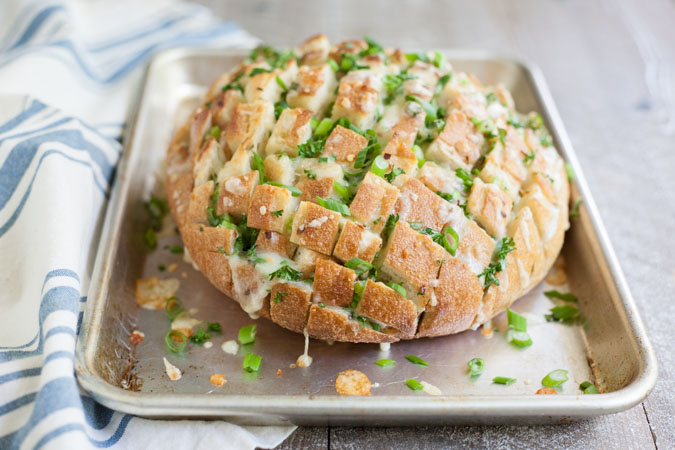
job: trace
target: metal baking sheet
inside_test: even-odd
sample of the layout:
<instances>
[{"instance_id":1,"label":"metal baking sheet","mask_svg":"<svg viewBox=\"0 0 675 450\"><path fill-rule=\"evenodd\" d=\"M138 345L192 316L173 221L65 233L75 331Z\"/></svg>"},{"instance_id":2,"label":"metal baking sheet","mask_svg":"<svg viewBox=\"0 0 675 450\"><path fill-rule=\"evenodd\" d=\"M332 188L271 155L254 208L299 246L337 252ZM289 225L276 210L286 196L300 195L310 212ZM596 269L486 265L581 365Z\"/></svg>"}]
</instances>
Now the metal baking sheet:
<instances>
[{"instance_id":1,"label":"metal baking sheet","mask_svg":"<svg viewBox=\"0 0 675 450\"><path fill-rule=\"evenodd\" d=\"M244 52L185 48L163 52L150 64L104 225L77 351L76 371L81 385L104 405L134 415L165 418L216 417L247 424L311 424L396 425L466 423L553 423L622 411L642 401L654 385L657 371L655 357L582 173L540 72L530 64L483 52L445 51L455 70L472 71L485 84L503 83L510 89L520 111L536 110L542 114L560 151L576 172L572 199L583 198L580 218L573 220L563 248L570 290L580 298L579 308L586 322L580 327L544 322L543 315L554 305L541 293L551 287L543 283L513 305L514 310L529 314L533 346L522 351L510 346L499 332L488 340L475 330L452 336L395 343L387 353L374 344L327 343L311 339L309 351L315 362L308 368L289 368L303 350L304 338L263 319L257 320L258 335L255 343L235 356L224 353L220 347L225 340L236 339L238 328L254 322L236 303L217 291L201 274L164 246L181 243L177 234L161 238L157 251L146 254L140 241L147 224L143 203L154 189L170 136L177 125L182 123L214 79L245 56ZM140 309L135 302L133 290L136 279L154 275L179 278L181 285L177 294L188 308L196 308L195 317L223 323L223 334L214 336L212 348L193 346L185 356L168 355L163 338L170 325L163 312ZM346 369L359 369L376 384L370 397L338 397L333 384L338 373ZM568 369L570 378L559 395L533 395L549 370ZM242 370L243 354L248 350L263 356L262 371L252 376ZM403 382L410 377L425 381L441 389L441 397L409 390ZM475 357L485 358L487 368L476 382L467 377L466 362ZM168 380L163 363L164 355L184 373L179 381ZM604 392L598 395L581 395L578 384L591 378ZM145 341L131 353L128 336L134 328L145 333ZM403 358L412 353L430 362L428 368L410 364ZM511 386L491 384L493 376L510 376L519 380ZM398 361L394 369L382 369L373 363L383 356ZM227 384L217 388L208 382L212 373L226 374ZM158 264L177 265L175 272L158 272ZM501 331L506 329L504 314L494 322Z\"/></svg>"}]
</instances>

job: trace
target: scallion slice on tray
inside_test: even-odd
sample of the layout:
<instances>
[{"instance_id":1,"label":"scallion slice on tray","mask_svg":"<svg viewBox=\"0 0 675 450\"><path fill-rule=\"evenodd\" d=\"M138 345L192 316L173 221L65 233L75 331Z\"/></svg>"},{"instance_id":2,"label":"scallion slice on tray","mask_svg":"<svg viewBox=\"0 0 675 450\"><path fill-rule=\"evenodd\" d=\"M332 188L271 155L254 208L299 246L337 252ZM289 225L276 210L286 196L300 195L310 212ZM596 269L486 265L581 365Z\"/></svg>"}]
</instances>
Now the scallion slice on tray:
<instances>
[{"instance_id":1,"label":"scallion slice on tray","mask_svg":"<svg viewBox=\"0 0 675 450\"><path fill-rule=\"evenodd\" d=\"M181 332L177 330L169 330L165 335L165 343L169 351L176 353L181 353L185 348L187 344L188 338Z\"/></svg>"},{"instance_id":2,"label":"scallion slice on tray","mask_svg":"<svg viewBox=\"0 0 675 450\"><path fill-rule=\"evenodd\" d=\"M246 344L253 343L255 340L257 329L257 325L254 324L241 327L238 334L238 339L241 344Z\"/></svg>"},{"instance_id":3,"label":"scallion slice on tray","mask_svg":"<svg viewBox=\"0 0 675 450\"><path fill-rule=\"evenodd\" d=\"M247 353L244 359L243 364L243 369L248 372L255 372L259 371L262 359L262 357L253 353Z\"/></svg>"},{"instance_id":4,"label":"scallion slice on tray","mask_svg":"<svg viewBox=\"0 0 675 450\"><path fill-rule=\"evenodd\" d=\"M377 360L375 364L379 366L384 368L387 367L391 367L395 365L396 363L396 361L391 359L385 359L387 358L383 359Z\"/></svg>"},{"instance_id":5,"label":"scallion slice on tray","mask_svg":"<svg viewBox=\"0 0 675 450\"><path fill-rule=\"evenodd\" d=\"M168 318L173 321L176 317L184 311L184 308L181 300L174 296L167 299L165 306L165 311Z\"/></svg>"},{"instance_id":6,"label":"scallion slice on tray","mask_svg":"<svg viewBox=\"0 0 675 450\"><path fill-rule=\"evenodd\" d=\"M410 379L406 380L406 384L412 391L422 390L424 386L418 381L414 379Z\"/></svg>"},{"instance_id":7,"label":"scallion slice on tray","mask_svg":"<svg viewBox=\"0 0 675 450\"><path fill-rule=\"evenodd\" d=\"M468 372L472 377L476 377L482 374L484 367L485 363L482 358L473 358L467 363L468 367Z\"/></svg>"},{"instance_id":8,"label":"scallion slice on tray","mask_svg":"<svg viewBox=\"0 0 675 450\"><path fill-rule=\"evenodd\" d=\"M497 384L510 385L514 383L515 383L516 379L507 377L498 376L493 378L493 383Z\"/></svg>"},{"instance_id":9,"label":"scallion slice on tray","mask_svg":"<svg viewBox=\"0 0 675 450\"><path fill-rule=\"evenodd\" d=\"M584 382L580 384L579 388L585 393L583 394L598 394L599 392L597 388L594 384L589 381L584 381Z\"/></svg>"},{"instance_id":10,"label":"scallion slice on tray","mask_svg":"<svg viewBox=\"0 0 675 450\"><path fill-rule=\"evenodd\" d=\"M542 385L548 387L554 388L562 386L568 379L568 371L561 369L557 369L552 371L545 376L542 380Z\"/></svg>"},{"instance_id":11,"label":"scallion slice on tray","mask_svg":"<svg viewBox=\"0 0 675 450\"><path fill-rule=\"evenodd\" d=\"M430 364L424 360L414 355L408 355L404 357L410 362L417 365L423 366L427 366Z\"/></svg>"}]
</instances>

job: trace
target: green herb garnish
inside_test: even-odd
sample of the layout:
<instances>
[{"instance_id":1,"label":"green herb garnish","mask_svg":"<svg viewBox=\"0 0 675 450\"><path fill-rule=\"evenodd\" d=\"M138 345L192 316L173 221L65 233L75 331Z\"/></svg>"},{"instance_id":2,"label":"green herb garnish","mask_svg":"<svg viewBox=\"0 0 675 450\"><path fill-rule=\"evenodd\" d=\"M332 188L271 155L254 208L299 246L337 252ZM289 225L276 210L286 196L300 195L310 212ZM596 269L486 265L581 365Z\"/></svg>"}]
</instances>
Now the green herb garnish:
<instances>
[{"instance_id":1,"label":"green herb garnish","mask_svg":"<svg viewBox=\"0 0 675 450\"><path fill-rule=\"evenodd\" d=\"M268 275L269 280L278 279L282 279L290 281L296 281L301 279L301 272L294 269L288 265L288 261L284 260L280 262L281 266L278 270L273 272Z\"/></svg>"},{"instance_id":2,"label":"green herb garnish","mask_svg":"<svg viewBox=\"0 0 675 450\"><path fill-rule=\"evenodd\" d=\"M583 391L585 395L586 394L598 394L599 392L597 388L594 384L589 381L584 381L579 385L579 389Z\"/></svg>"},{"instance_id":3,"label":"green herb garnish","mask_svg":"<svg viewBox=\"0 0 675 450\"><path fill-rule=\"evenodd\" d=\"M396 363L396 361L391 359L385 359L387 358L383 359L377 360L375 364L379 366L384 368L387 367L391 367L395 365Z\"/></svg>"},{"instance_id":4,"label":"green herb garnish","mask_svg":"<svg viewBox=\"0 0 675 450\"><path fill-rule=\"evenodd\" d=\"M407 379L405 383L412 391L422 390L424 386L418 381L414 379Z\"/></svg>"},{"instance_id":5,"label":"green herb garnish","mask_svg":"<svg viewBox=\"0 0 675 450\"><path fill-rule=\"evenodd\" d=\"M578 298L574 294L570 293L562 293L556 290L551 290L543 292L545 296L550 299L557 299L562 300L568 302L578 302Z\"/></svg>"},{"instance_id":6,"label":"green herb garnish","mask_svg":"<svg viewBox=\"0 0 675 450\"><path fill-rule=\"evenodd\" d=\"M496 276L497 273L505 269L506 265L506 258L508 254L515 249L515 244L512 237L504 237L502 240L494 262L492 262L478 275L479 277L484 276L484 288L488 288L492 284L499 286L499 281Z\"/></svg>"},{"instance_id":7,"label":"green herb garnish","mask_svg":"<svg viewBox=\"0 0 675 450\"><path fill-rule=\"evenodd\" d=\"M507 377L497 376L499 377L495 377L492 379L493 383L497 384L510 385L516 382L516 379Z\"/></svg>"},{"instance_id":8,"label":"green herb garnish","mask_svg":"<svg viewBox=\"0 0 675 450\"><path fill-rule=\"evenodd\" d=\"M340 213L345 216L350 216L351 214L348 206L341 202L330 198L324 198L317 196L316 199L318 204L323 207Z\"/></svg>"},{"instance_id":9,"label":"green herb garnish","mask_svg":"<svg viewBox=\"0 0 675 450\"><path fill-rule=\"evenodd\" d=\"M243 364L243 369L248 372L258 372L260 368L262 357L253 353L247 353L244 359Z\"/></svg>"},{"instance_id":10,"label":"green herb garnish","mask_svg":"<svg viewBox=\"0 0 675 450\"><path fill-rule=\"evenodd\" d=\"M166 300L165 308L165 312L169 320L173 321L176 317L184 311L184 308L182 302L179 298L173 296Z\"/></svg>"},{"instance_id":11,"label":"green herb garnish","mask_svg":"<svg viewBox=\"0 0 675 450\"><path fill-rule=\"evenodd\" d=\"M558 369L547 374L542 380L542 385L547 387L556 388L562 386L568 379L568 370Z\"/></svg>"},{"instance_id":12,"label":"green herb garnish","mask_svg":"<svg viewBox=\"0 0 675 450\"><path fill-rule=\"evenodd\" d=\"M372 264L362 259L356 257L351 259L345 263L345 267L352 269L356 272L357 276L361 275L368 272L369 270L373 268Z\"/></svg>"},{"instance_id":13,"label":"green herb garnish","mask_svg":"<svg viewBox=\"0 0 675 450\"><path fill-rule=\"evenodd\" d=\"M480 376L483 372L485 363L482 358L472 358L467 364L468 368L468 372L471 377L476 377Z\"/></svg>"},{"instance_id":14,"label":"green herb garnish","mask_svg":"<svg viewBox=\"0 0 675 450\"><path fill-rule=\"evenodd\" d=\"M168 331L165 335L165 343L169 351L175 353L181 353L185 348L187 344L188 338L181 332L173 329Z\"/></svg>"}]
</instances>

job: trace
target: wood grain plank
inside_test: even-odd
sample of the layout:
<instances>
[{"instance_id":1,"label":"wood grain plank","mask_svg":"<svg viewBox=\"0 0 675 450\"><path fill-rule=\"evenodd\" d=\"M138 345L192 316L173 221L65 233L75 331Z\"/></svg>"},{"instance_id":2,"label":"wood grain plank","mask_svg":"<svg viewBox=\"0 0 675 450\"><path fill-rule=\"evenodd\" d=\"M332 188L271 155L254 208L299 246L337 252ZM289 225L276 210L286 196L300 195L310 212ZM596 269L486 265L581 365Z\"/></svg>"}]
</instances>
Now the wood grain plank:
<instances>
[{"instance_id":1,"label":"wood grain plank","mask_svg":"<svg viewBox=\"0 0 675 450\"><path fill-rule=\"evenodd\" d=\"M329 449L329 431L328 427L300 427L281 444L275 450L308 449Z\"/></svg>"},{"instance_id":2,"label":"wood grain plank","mask_svg":"<svg viewBox=\"0 0 675 450\"><path fill-rule=\"evenodd\" d=\"M331 429L330 444L331 450L356 449L374 449L410 448L421 449L454 448L482 448L486 449L509 448L556 448L588 450L625 449L645 450L655 447L647 424L640 408L635 408L613 416L605 416L585 421L558 425L536 426L452 426L443 427L357 428L336 427ZM617 423L632 424L618 429Z\"/></svg>"}]
</instances>

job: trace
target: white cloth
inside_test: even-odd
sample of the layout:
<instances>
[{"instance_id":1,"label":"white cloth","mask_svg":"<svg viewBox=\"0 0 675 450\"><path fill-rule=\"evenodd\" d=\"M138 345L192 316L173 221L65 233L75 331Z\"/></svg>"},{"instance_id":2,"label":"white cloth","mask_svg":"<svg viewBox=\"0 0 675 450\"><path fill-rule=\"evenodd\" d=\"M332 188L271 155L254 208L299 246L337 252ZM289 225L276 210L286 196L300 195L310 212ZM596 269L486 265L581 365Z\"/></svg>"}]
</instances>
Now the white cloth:
<instances>
[{"instance_id":1,"label":"white cloth","mask_svg":"<svg viewBox=\"0 0 675 450\"><path fill-rule=\"evenodd\" d=\"M235 25L215 19L208 10L194 5L164 1L116 0L110 3L1 1L0 10L0 311L0 448L188 448L193 447L248 448L277 446L295 427L242 427L219 421L155 421L124 415L103 407L79 390L73 374L73 354L97 243L97 235L122 144L121 137L146 62L157 50L179 45L252 46L256 40Z\"/></svg>"}]
</instances>

